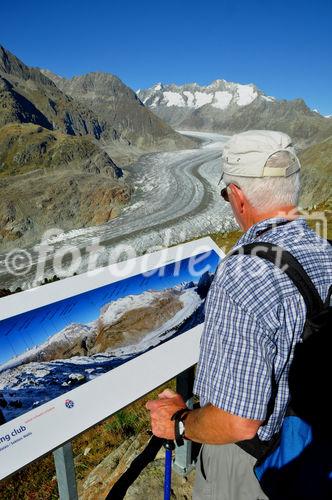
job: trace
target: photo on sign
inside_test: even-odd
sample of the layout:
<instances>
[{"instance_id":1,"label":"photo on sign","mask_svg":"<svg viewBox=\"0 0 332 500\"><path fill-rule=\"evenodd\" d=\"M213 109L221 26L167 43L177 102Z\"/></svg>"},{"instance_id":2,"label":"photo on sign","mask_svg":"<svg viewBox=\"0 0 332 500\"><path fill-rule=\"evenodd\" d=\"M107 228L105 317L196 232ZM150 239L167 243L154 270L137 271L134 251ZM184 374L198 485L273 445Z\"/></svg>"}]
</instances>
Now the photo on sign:
<instances>
[{"instance_id":1,"label":"photo on sign","mask_svg":"<svg viewBox=\"0 0 332 500\"><path fill-rule=\"evenodd\" d=\"M203 323L205 299L220 259L214 250L164 266L147 273L138 274L21 314L0 321L0 408L7 422L108 372L118 366Z\"/></svg>"}]
</instances>

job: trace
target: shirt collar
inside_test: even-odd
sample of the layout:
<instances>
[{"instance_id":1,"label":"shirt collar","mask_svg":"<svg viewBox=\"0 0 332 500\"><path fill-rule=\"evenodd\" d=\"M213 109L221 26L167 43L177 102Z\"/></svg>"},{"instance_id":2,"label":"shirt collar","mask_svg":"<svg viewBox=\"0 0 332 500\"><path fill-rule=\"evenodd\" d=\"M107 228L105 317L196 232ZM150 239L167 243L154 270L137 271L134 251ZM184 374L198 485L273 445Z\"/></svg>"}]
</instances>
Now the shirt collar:
<instances>
[{"instance_id":1,"label":"shirt collar","mask_svg":"<svg viewBox=\"0 0 332 500\"><path fill-rule=\"evenodd\" d=\"M271 228L271 229L275 228L277 224L288 221L288 219L284 217L275 217L260 221L255 224L248 229L241 237L237 242L236 247L241 246L247 243L253 242L260 234L262 232L266 230ZM303 224L305 221L304 217L300 217L292 221L294 224L294 222Z\"/></svg>"}]
</instances>

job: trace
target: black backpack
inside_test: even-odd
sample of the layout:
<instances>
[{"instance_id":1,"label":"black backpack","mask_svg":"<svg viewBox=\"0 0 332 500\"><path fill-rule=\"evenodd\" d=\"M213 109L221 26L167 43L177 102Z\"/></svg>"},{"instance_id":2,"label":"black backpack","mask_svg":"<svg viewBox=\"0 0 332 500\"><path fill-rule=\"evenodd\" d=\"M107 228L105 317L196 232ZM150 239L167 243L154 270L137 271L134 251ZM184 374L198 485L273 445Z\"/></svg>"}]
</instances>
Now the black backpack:
<instances>
[{"instance_id":1,"label":"black backpack","mask_svg":"<svg viewBox=\"0 0 332 500\"><path fill-rule=\"evenodd\" d=\"M288 377L290 392L290 402L280 432L268 442L262 442L256 435L254 439L237 443L242 448L258 460L253 471L270 500L332 500L332 418L329 409L331 405L332 361L332 311L331 302L332 284L324 302L302 265L289 252L274 244L263 242L257 242L242 246L231 253L231 255L241 254L255 256L266 259L281 269L292 281L304 299L306 307L306 319L301 340L296 346ZM276 382L272 380L272 401L275 394Z\"/></svg>"}]
</instances>

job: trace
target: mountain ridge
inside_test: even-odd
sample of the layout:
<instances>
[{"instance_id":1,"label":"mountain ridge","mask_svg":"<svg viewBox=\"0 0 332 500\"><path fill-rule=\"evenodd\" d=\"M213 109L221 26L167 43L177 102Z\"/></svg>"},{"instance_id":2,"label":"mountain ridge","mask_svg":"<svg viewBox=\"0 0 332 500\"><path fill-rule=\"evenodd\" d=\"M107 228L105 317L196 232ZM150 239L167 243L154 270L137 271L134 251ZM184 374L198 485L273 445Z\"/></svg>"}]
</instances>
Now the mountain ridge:
<instances>
[{"instance_id":1,"label":"mountain ridge","mask_svg":"<svg viewBox=\"0 0 332 500\"><path fill-rule=\"evenodd\" d=\"M280 130L290 134L301 148L322 140L332 135L332 121L307 106L303 99L279 100L274 97L267 95L254 84L241 84L219 79L206 86L202 86L196 83L180 85L159 83L147 89L139 89L137 93L143 103L150 107L150 109L163 119L178 129L195 130L232 134L251 129L271 129Z\"/></svg>"},{"instance_id":2,"label":"mountain ridge","mask_svg":"<svg viewBox=\"0 0 332 500\"><path fill-rule=\"evenodd\" d=\"M83 106L78 104L70 97L66 95L46 76L41 73L38 69L27 66L14 55L0 45L0 97L2 104L0 111L0 126L13 122L18 123L35 123L51 130L58 130L70 135L85 135L89 134L99 140L103 131L98 119L92 111ZM31 118L31 108L37 111L34 118ZM20 114L15 113L17 108L21 110ZM11 115L8 119L8 114L11 110Z\"/></svg>"},{"instance_id":3,"label":"mountain ridge","mask_svg":"<svg viewBox=\"0 0 332 500\"><path fill-rule=\"evenodd\" d=\"M9 123L34 123L50 130L57 130L70 135L91 135L97 140L103 139L103 146L108 143L108 152L112 157L112 148L114 151L115 161L122 160L121 147L129 160L136 158L145 152L179 149L195 147L195 143L188 138L183 137L147 109L133 91L118 78L109 73L96 72L66 80L48 70L42 70L36 67L30 67L0 44L0 99L2 103L0 110L0 127ZM91 86L94 86L97 92L93 94Z\"/></svg>"},{"instance_id":4,"label":"mountain ridge","mask_svg":"<svg viewBox=\"0 0 332 500\"><path fill-rule=\"evenodd\" d=\"M123 83L120 78L110 73L94 71L80 76L75 76L70 79L63 78L48 70L40 69L43 74L53 80L60 90L93 111L101 121L103 129L103 138L112 142L122 141L123 148L133 146L147 152L161 150L191 148L195 147L194 142L180 135L149 110L141 101L133 90Z\"/></svg>"}]
</instances>

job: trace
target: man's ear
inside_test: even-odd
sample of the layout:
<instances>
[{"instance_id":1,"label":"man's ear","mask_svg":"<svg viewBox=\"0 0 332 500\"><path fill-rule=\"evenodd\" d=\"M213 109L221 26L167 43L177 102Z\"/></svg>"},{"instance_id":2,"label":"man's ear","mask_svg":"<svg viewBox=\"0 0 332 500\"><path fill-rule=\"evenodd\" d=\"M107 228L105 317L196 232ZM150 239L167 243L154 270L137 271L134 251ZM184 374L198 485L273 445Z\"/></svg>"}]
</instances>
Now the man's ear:
<instances>
[{"instance_id":1,"label":"man's ear","mask_svg":"<svg viewBox=\"0 0 332 500\"><path fill-rule=\"evenodd\" d=\"M234 205L236 205L236 206L239 211L239 213L243 213L245 205L246 199L242 191L239 187L234 184L230 183L229 188L231 191Z\"/></svg>"}]
</instances>

